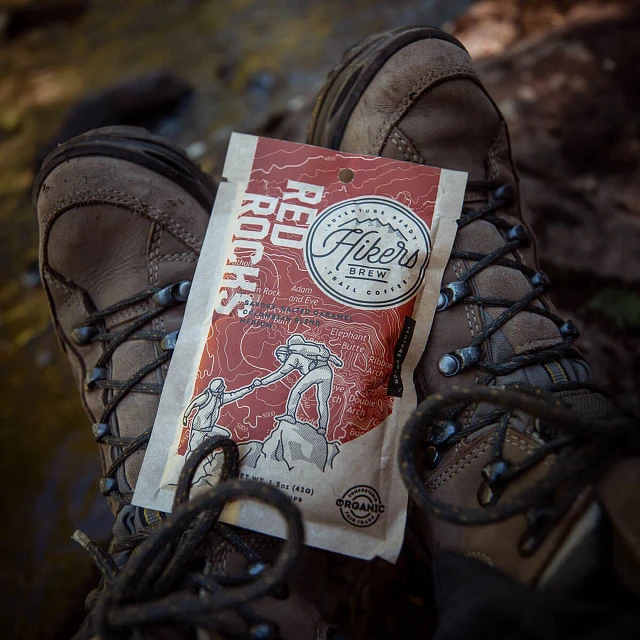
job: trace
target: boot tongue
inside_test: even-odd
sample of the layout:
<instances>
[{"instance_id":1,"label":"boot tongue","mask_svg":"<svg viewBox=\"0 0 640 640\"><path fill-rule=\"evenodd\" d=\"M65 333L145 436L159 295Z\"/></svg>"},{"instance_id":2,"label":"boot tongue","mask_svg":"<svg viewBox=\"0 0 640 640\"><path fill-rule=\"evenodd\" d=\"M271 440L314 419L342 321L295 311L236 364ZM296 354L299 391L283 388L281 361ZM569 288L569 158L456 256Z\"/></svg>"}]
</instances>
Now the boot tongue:
<instances>
[{"instance_id":1,"label":"boot tongue","mask_svg":"<svg viewBox=\"0 0 640 640\"><path fill-rule=\"evenodd\" d=\"M122 507L117 514L115 520L112 530L116 543L125 544L131 536L145 529L157 526L162 520L159 512L153 510L136 507L128 503Z\"/></svg>"},{"instance_id":2,"label":"boot tongue","mask_svg":"<svg viewBox=\"0 0 640 640\"><path fill-rule=\"evenodd\" d=\"M523 384L548 389L557 383L576 382L587 383L591 382L591 373L585 361L566 358L560 358L556 361L543 364L524 367L508 374L496 377L496 385L502 385ZM515 349L509 342L502 331L498 331L489 338L489 343L493 361L499 363L510 359L516 355ZM490 321L490 318L485 318L485 322Z\"/></svg>"},{"instance_id":3,"label":"boot tongue","mask_svg":"<svg viewBox=\"0 0 640 640\"><path fill-rule=\"evenodd\" d=\"M557 384L573 382L577 383L588 384L592 382L591 372L588 365L584 360L562 357L557 360L542 365L538 364L525 367L495 378L495 386L511 386L517 384L550 390ZM609 409L610 404L603 395L586 390L579 389L574 391L562 392L555 392L576 411L585 415L604 415ZM501 331L497 331L489 340L490 349L495 362L504 361L515 355L513 348ZM488 413L488 407L477 407L476 416ZM532 427L530 423L526 426Z\"/></svg>"}]
</instances>

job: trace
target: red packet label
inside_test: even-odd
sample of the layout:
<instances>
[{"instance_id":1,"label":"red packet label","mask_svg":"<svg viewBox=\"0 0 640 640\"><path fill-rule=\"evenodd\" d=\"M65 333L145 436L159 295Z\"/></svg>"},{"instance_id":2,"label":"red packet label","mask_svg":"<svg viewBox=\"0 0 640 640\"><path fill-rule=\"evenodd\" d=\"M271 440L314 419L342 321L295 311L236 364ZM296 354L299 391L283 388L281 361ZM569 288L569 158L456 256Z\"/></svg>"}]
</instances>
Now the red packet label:
<instances>
[{"instance_id":1,"label":"red packet label","mask_svg":"<svg viewBox=\"0 0 640 640\"><path fill-rule=\"evenodd\" d=\"M407 497L395 463L399 429L417 403L411 377L425 346L462 203L466 174L387 159L352 155L294 143L234 134L217 198L134 500L134 504L169 511L177 478L187 456L206 439L220 434L234 439L240 448L241 476L279 487L303 511L307 544L367 559L376 555L395 561L402 543ZM268 534L284 537L281 521L267 509L251 502L224 512L226 521ZM193 489L215 485L222 465L223 453L215 453L198 469Z\"/></svg>"}]
</instances>

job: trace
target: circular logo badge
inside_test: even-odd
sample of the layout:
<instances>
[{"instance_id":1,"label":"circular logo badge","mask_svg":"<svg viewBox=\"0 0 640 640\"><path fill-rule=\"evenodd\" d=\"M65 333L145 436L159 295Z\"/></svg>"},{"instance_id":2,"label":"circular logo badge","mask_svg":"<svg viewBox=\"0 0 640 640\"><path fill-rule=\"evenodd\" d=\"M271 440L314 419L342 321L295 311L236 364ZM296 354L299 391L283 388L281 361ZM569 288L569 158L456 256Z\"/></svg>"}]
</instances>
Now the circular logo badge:
<instances>
[{"instance_id":1,"label":"circular logo badge","mask_svg":"<svg viewBox=\"0 0 640 640\"><path fill-rule=\"evenodd\" d=\"M335 300L357 308L392 308L405 302L415 295L423 281L431 250L429 230L422 220L409 208L392 199L378 196L366 196L336 203L321 213L309 228L304 254L307 268L316 284L328 295Z\"/></svg>"},{"instance_id":2,"label":"circular logo badge","mask_svg":"<svg viewBox=\"0 0 640 640\"><path fill-rule=\"evenodd\" d=\"M376 523L385 510L379 495L375 489L366 485L358 485L350 489L340 498L336 500L336 504L340 509L341 515L345 521L354 526L362 528L371 526Z\"/></svg>"}]
</instances>

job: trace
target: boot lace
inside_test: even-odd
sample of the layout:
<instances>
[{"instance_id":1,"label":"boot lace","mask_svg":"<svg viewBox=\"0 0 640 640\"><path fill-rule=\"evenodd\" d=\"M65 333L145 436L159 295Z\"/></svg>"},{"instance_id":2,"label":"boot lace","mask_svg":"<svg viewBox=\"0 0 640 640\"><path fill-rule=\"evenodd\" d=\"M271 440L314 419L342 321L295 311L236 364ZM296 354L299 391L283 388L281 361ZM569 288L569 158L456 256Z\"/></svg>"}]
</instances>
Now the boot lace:
<instances>
[{"instance_id":1,"label":"boot lace","mask_svg":"<svg viewBox=\"0 0 640 640\"><path fill-rule=\"evenodd\" d=\"M487 254L454 250L450 258L474 263L453 281L442 288L436 312L442 312L457 303L502 309L499 315L485 324L469 345L440 356L438 363L439 372L448 377L470 368L478 370L477 388L455 388L434 395L422 402L405 428L399 460L404 480L417 503L442 518L460 524L485 524L501 521L519 513L525 513L529 526L517 545L522 556L531 555L563 516L586 485L600 475L610 463L616 449L609 446L633 433L628 420L620 418L587 419L560 398L568 392L599 393L605 405L603 389L586 382L555 382L543 388L522 384L496 385L496 378L535 365L547 365L564 359L582 360L582 356L573 345L580 333L572 321L565 321L550 310L542 297L551 284L545 272L533 270L522 262L517 250L530 246L531 239L524 225L512 225L497 215L499 209L516 203L516 190L509 186L478 180L467 185L471 190L487 192L492 196L487 204L474 209L464 208L458 225L462 228L480 219L490 222L504 234L506 243ZM422 460L430 470L437 467L444 452L474 433L491 426L495 429L489 462L483 469L477 496L481 509L458 508L433 498L419 477L415 448L419 442L426 447ZM486 357L488 339L517 314L523 311L546 317L558 327L562 342L554 346L518 354L496 364ZM473 278L492 264L514 269L529 277L532 290L517 300L476 296L472 287ZM507 460L503 451L510 422L519 409L536 418L535 427L541 445L530 456L517 463ZM507 486L552 455L556 453L556 460L545 480L508 503L497 505ZM456 419L483 400L490 407L483 413L477 412L463 428Z\"/></svg>"},{"instance_id":2,"label":"boot lace","mask_svg":"<svg viewBox=\"0 0 640 640\"><path fill-rule=\"evenodd\" d=\"M179 332L168 333L152 330L144 330L143 327L164 313L168 307L186 302L191 282L186 279L163 288L153 287L140 292L102 310L90 314L83 324L73 330L71 337L76 344L82 346L95 342L103 342L105 349L96 364L86 375L85 388L90 391L100 390L110 394L98 422L91 425L96 442L116 448L116 454L100 483L101 492L122 505L131 503L132 493L120 491L117 480L117 472L130 455L146 446L151 432L151 427L136 437L124 437L117 433L110 421L112 416L123 399L131 392L160 395L163 387L161 383L142 382L144 378L170 360ZM126 380L120 381L109 378L109 362L117 349L128 340L149 340L158 344L157 357L141 367ZM154 303L153 307L133 320L125 327L117 331L104 330L104 321L110 316L150 301Z\"/></svg>"},{"instance_id":3,"label":"boot lace","mask_svg":"<svg viewBox=\"0 0 640 640\"><path fill-rule=\"evenodd\" d=\"M577 412L552 394L542 389L525 389L516 387L454 387L447 391L430 396L421 402L404 428L399 454L399 460L402 476L412 498L420 507L448 521L463 525L480 525L500 522L519 514L526 515L528 526L517 544L522 556L531 556L574 503L586 486L596 481L617 459L640 452L640 433L633 420L620 414L605 417L591 418ZM488 480L495 488L504 489L508 483L521 476L552 454L556 454L555 461L544 478L508 501L487 503L482 509L462 507L447 503L433 496L420 476L418 449L424 438L425 426L436 423L442 413L461 403L466 403L487 402L502 408L505 417L519 410L557 427L560 435L543 445L520 463L504 463ZM485 469L489 468L489 476L496 467L491 462ZM499 429L504 429L505 418L501 418Z\"/></svg>"},{"instance_id":4,"label":"boot lace","mask_svg":"<svg viewBox=\"0 0 640 640\"><path fill-rule=\"evenodd\" d=\"M277 625L257 614L248 604L267 595L281 599L287 597L286 581L295 567L303 545L304 531L298 510L283 493L273 487L256 482L239 480L239 455L237 445L227 437L214 437L203 442L188 458L178 480L172 511L158 526L144 528L137 536L136 547L124 568L120 569L113 557L82 532L77 531L73 536L92 557L102 574L104 585L93 610L93 624L96 635L104 640L126 637L135 633L135 637L153 637L153 628L157 626L211 630L227 639L275 640L280 637ZM218 520L226 504L242 498L258 500L278 510L287 523L288 535L273 566L266 562L229 527ZM235 575L216 573L206 565L203 547L212 534L219 543L229 543L246 558L247 564L243 572ZM224 457L219 484L188 500L194 476L201 463L217 449L222 449Z\"/></svg>"}]
</instances>

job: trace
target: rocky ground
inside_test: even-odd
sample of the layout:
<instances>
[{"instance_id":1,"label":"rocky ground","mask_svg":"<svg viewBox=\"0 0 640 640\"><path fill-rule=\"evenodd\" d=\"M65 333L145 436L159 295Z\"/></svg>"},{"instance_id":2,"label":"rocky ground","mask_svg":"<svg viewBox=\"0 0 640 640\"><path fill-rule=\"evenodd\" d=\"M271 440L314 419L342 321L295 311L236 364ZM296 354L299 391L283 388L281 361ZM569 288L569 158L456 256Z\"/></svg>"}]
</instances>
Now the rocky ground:
<instances>
[{"instance_id":1,"label":"rocky ground","mask_svg":"<svg viewBox=\"0 0 640 640\"><path fill-rule=\"evenodd\" d=\"M55 345L37 275L37 231L28 198L37 160L49 146L77 130L116 122L145 124L183 146L209 171L217 173L231 129L302 141L316 90L345 47L374 30L406 24L442 24L461 39L478 61L485 82L509 121L529 218L539 239L541 263L555 284L551 294L562 316L574 316L582 331L581 347L591 362L597 379L629 409L638 412L637 390L640 377L640 207L638 179L640 148L640 50L637 43L640 15L636 1L480 0L464 11L467 2L405 2L401 5L372 0L303 3L285 0L227 2L113 0L108 3L73 0L0 0L0 266L0 363L3 448L0 463L6 519L0 573L7 637L68 638L81 615L83 594L95 578L89 561L68 540L75 527L104 538L110 518L97 494L96 454L64 360ZM389 592L383 579L371 584L370 575L392 577L389 565L373 563L345 614L363 637L410 637L431 627L422 605L430 597L422 574L414 572L415 558L400 562L406 588ZM390 627L389 606L396 612Z\"/></svg>"}]
</instances>

